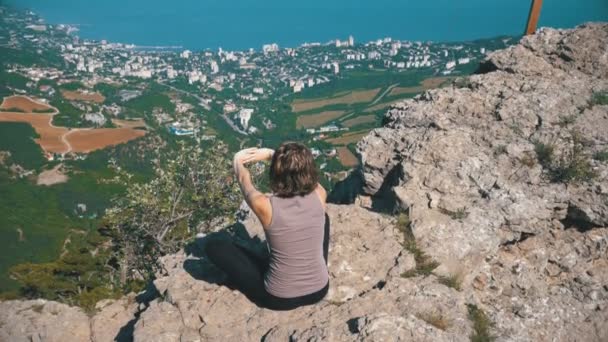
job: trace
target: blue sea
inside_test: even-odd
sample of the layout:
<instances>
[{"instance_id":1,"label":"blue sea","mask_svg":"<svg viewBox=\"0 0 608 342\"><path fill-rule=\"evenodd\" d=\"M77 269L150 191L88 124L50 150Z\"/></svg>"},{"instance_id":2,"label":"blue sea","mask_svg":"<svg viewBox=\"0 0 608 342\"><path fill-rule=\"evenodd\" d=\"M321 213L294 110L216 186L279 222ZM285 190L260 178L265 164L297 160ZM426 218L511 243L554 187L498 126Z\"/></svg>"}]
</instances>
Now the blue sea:
<instances>
[{"instance_id":1,"label":"blue sea","mask_svg":"<svg viewBox=\"0 0 608 342\"><path fill-rule=\"evenodd\" d=\"M62 23L79 25L80 37L149 46L179 46L195 50L210 48L239 49L260 48L262 44L276 42L281 46L292 47L305 42L323 42L338 38L345 39L352 34L359 43L387 36L402 40L461 41L492 37L500 35L519 35L523 32L532 0L309 0L301 1L279 0L103 0L4 0L7 4L30 9L39 14L49 23ZM569 28L588 21L608 21L608 0L545 0L539 26Z\"/></svg>"}]
</instances>

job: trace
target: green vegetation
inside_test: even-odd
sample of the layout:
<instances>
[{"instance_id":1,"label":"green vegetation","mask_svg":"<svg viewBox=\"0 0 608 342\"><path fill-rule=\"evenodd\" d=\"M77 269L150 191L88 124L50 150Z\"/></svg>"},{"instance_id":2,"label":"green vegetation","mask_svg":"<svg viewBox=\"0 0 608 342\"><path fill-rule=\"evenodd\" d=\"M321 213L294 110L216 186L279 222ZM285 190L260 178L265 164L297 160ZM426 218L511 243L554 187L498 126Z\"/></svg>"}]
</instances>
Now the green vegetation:
<instances>
[{"instance_id":1,"label":"green vegetation","mask_svg":"<svg viewBox=\"0 0 608 342\"><path fill-rule=\"evenodd\" d=\"M182 142L175 151L171 151L160 157L167 162L155 167L155 176L151 181L143 183L132 183L132 175L117 167L118 176L114 181L120 184L129 184L126 192L123 196L114 198L113 205L106 213L107 224L115 249L114 257L119 266L120 285L136 279L150 279L160 267L159 257L165 254L175 252L187 242L195 231L209 231L213 220L222 217L230 219L240 204L238 187L234 181L227 181L232 176L232 169L226 157L227 149L222 145L202 151L199 147Z\"/></svg>"},{"instance_id":2,"label":"green vegetation","mask_svg":"<svg viewBox=\"0 0 608 342\"><path fill-rule=\"evenodd\" d=\"M602 150L604 151L599 151L595 153L593 159L602 162L608 161L608 150Z\"/></svg>"},{"instance_id":3,"label":"green vegetation","mask_svg":"<svg viewBox=\"0 0 608 342\"><path fill-rule=\"evenodd\" d=\"M472 342L490 342L495 340L495 337L490 334L490 328L494 325L487 316L483 310L479 309L476 305L472 304L467 304L468 314L468 318L473 324L473 332L470 337Z\"/></svg>"},{"instance_id":4,"label":"green vegetation","mask_svg":"<svg viewBox=\"0 0 608 342\"><path fill-rule=\"evenodd\" d=\"M1 122L0 125L0 151L7 151L11 153L10 162L17 164L29 170L38 170L46 161L43 155L43 151L33 139L39 137L36 133L32 126L26 123Z\"/></svg>"},{"instance_id":5,"label":"green vegetation","mask_svg":"<svg viewBox=\"0 0 608 342\"><path fill-rule=\"evenodd\" d=\"M453 288L458 291L461 291L462 287L462 276L459 274L452 274L454 275L444 276L438 276L438 282L446 286Z\"/></svg>"},{"instance_id":6,"label":"green vegetation","mask_svg":"<svg viewBox=\"0 0 608 342\"><path fill-rule=\"evenodd\" d=\"M543 168L550 168L553 162L555 147L553 144L548 144L538 141L534 141L534 149L538 161Z\"/></svg>"},{"instance_id":7,"label":"green vegetation","mask_svg":"<svg viewBox=\"0 0 608 342\"><path fill-rule=\"evenodd\" d=\"M499 145L494 148L494 152L493 153L495 157L499 156L503 154L507 154L507 146L505 145Z\"/></svg>"},{"instance_id":8,"label":"green vegetation","mask_svg":"<svg viewBox=\"0 0 608 342\"><path fill-rule=\"evenodd\" d=\"M594 92L590 100L590 104L591 106L600 105L608 105L608 91L601 91L597 92Z\"/></svg>"},{"instance_id":9,"label":"green vegetation","mask_svg":"<svg viewBox=\"0 0 608 342\"><path fill-rule=\"evenodd\" d=\"M443 208L439 208L439 210L442 214L447 215L453 219L456 220L461 220L466 218L470 214L466 211L466 207L462 207L464 208L459 208L455 211L450 210Z\"/></svg>"},{"instance_id":10,"label":"green vegetation","mask_svg":"<svg viewBox=\"0 0 608 342\"><path fill-rule=\"evenodd\" d=\"M48 113L53 113L54 111L54 109L50 108L46 108L48 109L33 109L32 112L35 113L39 113L43 114Z\"/></svg>"},{"instance_id":11,"label":"green vegetation","mask_svg":"<svg viewBox=\"0 0 608 342\"><path fill-rule=\"evenodd\" d=\"M413 255L416 262L416 268L405 272L401 276L405 278L420 276L427 276L431 274L433 270L439 266L439 263L434 260L418 247L416 241L415 237L413 234L409 217L406 213L401 213L397 215L396 228L402 233L403 239L401 243L403 247Z\"/></svg>"},{"instance_id":12,"label":"green vegetation","mask_svg":"<svg viewBox=\"0 0 608 342\"><path fill-rule=\"evenodd\" d=\"M9 107L11 108L3 109L0 111L7 112L13 112L24 113L26 112L22 109L17 107Z\"/></svg>"},{"instance_id":13,"label":"green vegetation","mask_svg":"<svg viewBox=\"0 0 608 342\"><path fill-rule=\"evenodd\" d=\"M27 179L12 180L5 174L0 174L0 228L0 247L5 255L10 257L0 259L0 291L15 289L19 285L13 280L8 278L7 270L12 266L22 263L39 263L52 262L60 254L62 244L72 229L83 230L90 230L94 227L92 218L101 216L109 204L110 198L121 192L121 187L116 185L109 185L99 186L97 174L91 172L84 174L72 174L68 182L51 186L37 186ZM83 216L75 210L79 203L85 204L87 209Z\"/></svg>"},{"instance_id":14,"label":"green vegetation","mask_svg":"<svg viewBox=\"0 0 608 342\"><path fill-rule=\"evenodd\" d=\"M594 178L596 174L592 167L590 158L585 152L584 147L587 143L578 132L572 132L571 141L567 144L570 146L564 150L558 159L555 156L555 147L549 144L545 144L541 142L535 142L535 150L538 160L542 167L546 170L550 180L557 183L583 182L588 181Z\"/></svg>"},{"instance_id":15,"label":"green vegetation","mask_svg":"<svg viewBox=\"0 0 608 342\"><path fill-rule=\"evenodd\" d=\"M19 89L26 89L27 87L26 85L29 80L19 74L8 72L2 70L2 65L0 65L0 78L3 82L0 82L0 98L8 96L13 94L13 91L8 87ZM0 56L2 53L2 48L0 48Z\"/></svg>"},{"instance_id":16,"label":"green vegetation","mask_svg":"<svg viewBox=\"0 0 608 342\"><path fill-rule=\"evenodd\" d=\"M561 127L567 127L575 123L576 119L576 115L572 114L570 115L564 115L560 116L560 118L558 124Z\"/></svg>"},{"instance_id":17,"label":"green vegetation","mask_svg":"<svg viewBox=\"0 0 608 342\"><path fill-rule=\"evenodd\" d=\"M61 89L64 89L70 91L78 91L76 90L87 88L80 82L71 82L69 83L61 84Z\"/></svg>"},{"instance_id":18,"label":"green vegetation","mask_svg":"<svg viewBox=\"0 0 608 342\"><path fill-rule=\"evenodd\" d=\"M157 90L151 90L123 104L128 110L136 112L138 114L145 114L149 116L155 108L159 108L169 113L174 113L175 109L175 105L171 101L169 97L163 93Z\"/></svg>"},{"instance_id":19,"label":"green vegetation","mask_svg":"<svg viewBox=\"0 0 608 342\"><path fill-rule=\"evenodd\" d=\"M56 126L69 127L87 127L88 125L82 119L83 111L75 107L68 101L59 97L57 97L49 102L50 104L58 109L59 113L53 117L52 124Z\"/></svg>"},{"instance_id":20,"label":"green vegetation","mask_svg":"<svg viewBox=\"0 0 608 342\"><path fill-rule=\"evenodd\" d=\"M72 230L65 241L62 254L57 260L44 263L25 263L14 266L10 269L10 273L21 285L20 289L12 292L22 297L31 298L43 298L65 302L74 305L78 305L89 311L93 310L96 302L102 299L117 297L129 290L136 290L142 286L138 283L131 283L125 287L117 286L116 280L112 278L107 269L112 267L111 255L107 237L102 236L98 230L94 229L87 230Z\"/></svg>"}]
</instances>

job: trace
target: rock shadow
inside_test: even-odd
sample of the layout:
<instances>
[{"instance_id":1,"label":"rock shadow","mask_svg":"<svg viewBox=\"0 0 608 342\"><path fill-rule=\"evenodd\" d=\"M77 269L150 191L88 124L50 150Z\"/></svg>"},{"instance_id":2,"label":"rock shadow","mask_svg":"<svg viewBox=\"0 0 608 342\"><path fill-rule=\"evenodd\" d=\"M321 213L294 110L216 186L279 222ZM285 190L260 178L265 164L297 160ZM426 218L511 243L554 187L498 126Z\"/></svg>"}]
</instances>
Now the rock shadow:
<instances>
[{"instance_id":1,"label":"rock shadow","mask_svg":"<svg viewBox=\"0 0 608 342\"><path fill-rule=\"evenodd\" d=\"M332 190L329 194L327 198L327 202L333 204L339 204L343 205L348 204L353 204L358 195L363 194L363 179L362 172L360 168L352 172L343 180L335 184Z\"/></svg>"},{"instance_id":2,"label":"rock shadow","mask_svg":"<svg viewBox=\"0 0 608 342\"><path fill-rule=\"evenodd\" d=\"M148 307L150 302L159 297L160 297L160 294L151 280L146 286L145 290L140 293L135 297L135 301L140 305L139 309L135 313L133 318L125 325L121 328L115 337L113 341L122 342L128 342L133 341L134 328L140 316Z\"/></svg>"},{"instance_id":3,"label":"rock shadow","mask_svg":"<svg viewBox=\"0 0 608 342\"><path fill-rule=\"evenodd\" d=\"M252 237L242 223L237 223L217 232L211 233L196 239L185 247L185 252L190 256L183 264L184 270L190 274L195 279L207 282L213 284L224 285L228 286L225 274L210 261L205 251L207 246L211 243L219 241L230 241L242 249L253 258L261 260L268 260L268 250L266 241L262 240L256 236Z\"/></svg>"}]
</instances>

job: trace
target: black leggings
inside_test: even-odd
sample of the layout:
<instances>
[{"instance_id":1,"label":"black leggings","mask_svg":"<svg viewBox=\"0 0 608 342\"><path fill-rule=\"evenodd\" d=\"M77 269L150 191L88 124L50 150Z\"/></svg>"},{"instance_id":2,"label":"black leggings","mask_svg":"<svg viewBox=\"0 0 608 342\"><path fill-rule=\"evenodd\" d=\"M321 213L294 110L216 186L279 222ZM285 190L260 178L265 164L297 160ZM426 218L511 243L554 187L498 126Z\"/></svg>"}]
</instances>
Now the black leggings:
<instances>
[{"instance_id":1,"label":"black leggings","mask_svg":"<svg viewBox=\"0 0 608 342\"><path fill-rule=\"evenodd\" d=\"M319 302L327 294L329 287L329 283L322 289L314 293L298 297L290 298L285 298L277 297L267 292L264 286L264 275L268 267L268 259L256 255L245 248L237 245L231 241L221 240L209 241L206 247L206 254L213 263L227 274L230 282L253 302L259 306L274 310L291 310L301 306L310 305ZM323 246L323 252L326 263L328 259L329 233L330 224L328 215L326 213Z\"/></svg>"}]
</instances>

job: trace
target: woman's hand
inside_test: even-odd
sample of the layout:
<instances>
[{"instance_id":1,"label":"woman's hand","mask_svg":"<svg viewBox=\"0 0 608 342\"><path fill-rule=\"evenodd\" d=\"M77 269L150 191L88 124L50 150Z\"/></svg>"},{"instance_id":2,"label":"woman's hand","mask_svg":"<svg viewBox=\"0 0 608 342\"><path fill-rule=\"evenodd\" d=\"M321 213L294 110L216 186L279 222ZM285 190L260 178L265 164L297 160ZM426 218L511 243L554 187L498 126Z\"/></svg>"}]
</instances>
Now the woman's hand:
<instances>
[{"instance_id":1,"label":"woman's hand","mask_svg":"<svg viewBox=\"0 0 608 342\"><path fill-rule=\"evenodd\" d=\"M269 148L260 148L256 150L255 149L255 153L250 162L256 162L260 161L271 160L274 153L274 150L273 150Z\"/></svg>"},{"instance_id":2,"label":"woman's hand","mask_svg":"<svg viewBox=\"0 0 608 342\"><path fill-rule=\"evenodd\" d=\"M240 151L235 154L233 160L233 166L235 171L238 175L239 167L240 166L242 166L247 163L251 161L252 158L255 154L255 150L257 150L258 149L254 147L252 148L248 148Z\"/></svg>"},{"instance_id":3,"label":"woman's hand","mask_svg":"<svg viewBox=\"0 0 608 342\"><path fill-rule=\"evenodd\" d=\"M248 163L262 161L271 159L273 154L274 154L274 150L267 148L258 148L254 147L252 148L248 148L240 151L235 154L234 159L235 163L247 164Z\"/></svg>"}]
</instances>

